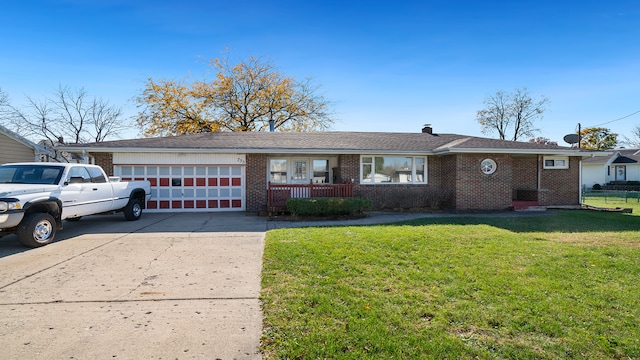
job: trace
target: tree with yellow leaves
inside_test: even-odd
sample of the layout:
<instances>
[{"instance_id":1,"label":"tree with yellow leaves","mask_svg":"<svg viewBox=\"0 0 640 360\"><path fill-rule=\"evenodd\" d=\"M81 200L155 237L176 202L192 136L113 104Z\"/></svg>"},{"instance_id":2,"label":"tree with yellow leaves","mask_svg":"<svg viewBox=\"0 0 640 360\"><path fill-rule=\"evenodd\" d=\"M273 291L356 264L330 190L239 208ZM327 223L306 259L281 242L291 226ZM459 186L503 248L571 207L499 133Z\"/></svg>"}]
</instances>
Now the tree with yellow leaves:
<instances>
[{"instance_id":1,"label":"tree with yellow leaves","mask_svg":"<svg viewBox=\"0 0 640 360\"><path fill-rule=\"evenodd\" d=\"M215 59L208 64L216 73L215 79L211 81L204 80L195 82L164 80L155 81L150 78L143 92L136 100L141 109L136 122L146 136L165 136L222 131L267 131L271 122L276 131L305 131L328 130L334 121L327 102L322 95L317 94L318 87L314 87L309 79L301 82L280 73L270 61L259 58L251 57L247 60L233 65L226 59Z\"/></svg>"},{"instance_id":2,"label":"tree with yellow leaves","mask_svg":"<svg viewBox=\"0 0 640 360\"><path fill-rule=\"evenodd\" d=\"M597 127L589 127L581 130L580 135L580 144L582 149L591 150L607 150L615 148L618 144L618 134L611 132L611 130L607 128Z\"/></svg>"}]
</instances>

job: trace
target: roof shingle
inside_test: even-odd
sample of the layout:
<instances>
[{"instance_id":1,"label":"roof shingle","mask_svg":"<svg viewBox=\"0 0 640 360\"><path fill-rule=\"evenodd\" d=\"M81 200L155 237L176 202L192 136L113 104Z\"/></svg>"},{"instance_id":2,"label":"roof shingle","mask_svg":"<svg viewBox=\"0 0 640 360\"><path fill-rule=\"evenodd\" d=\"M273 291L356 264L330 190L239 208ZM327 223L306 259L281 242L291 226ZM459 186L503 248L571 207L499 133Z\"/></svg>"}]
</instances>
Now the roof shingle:
<instances>
[{"instance_id":1,"label":"roof shingle","mask_svg":"<svg viewBox=\"0 0 640 360\"><path fill-rule=\"evenodd\" d=\"M320 152L343 152L347 153L364 152L445 152L462 149L477 150L526 150L565 151L573 149L566 147L525 142L519 142L451 134L406 133L380 132L218 132L168 137L121 140L96 143L67 145L63 149L83 148L92 151L126 149L210 149L252 153L253 152L269 152L302 150Z\"/></svg>"}]
</instances>

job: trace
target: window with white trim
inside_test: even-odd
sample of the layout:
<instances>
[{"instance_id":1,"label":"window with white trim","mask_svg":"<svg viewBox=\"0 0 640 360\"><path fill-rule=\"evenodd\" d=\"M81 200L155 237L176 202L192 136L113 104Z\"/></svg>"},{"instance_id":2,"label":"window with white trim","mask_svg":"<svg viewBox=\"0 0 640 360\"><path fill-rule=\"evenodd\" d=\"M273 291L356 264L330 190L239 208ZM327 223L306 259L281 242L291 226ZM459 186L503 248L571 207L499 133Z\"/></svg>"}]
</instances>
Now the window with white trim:
<instances>
[{"instance_id":1,"label":"window with white trim","mask_svg":"<svg viewBox=\"0 0 640 360\"><path fill-rule=\"evenodd\" d=\"M272 183L282 184L287 183L287 159L270 159L269 166L269 181Z\"/></svg>"},{"instance_id":2,"label":"window with white trim","mask_svg":"<svg viewBox=\"0 0 640 360\"><path fill-rule=\"evenodd\" d=\"M545 156L544 159L544 169L568 169L569 167L569 159L568 157L558 156Z\"/></svg>"},{"instance_id":3,"label":"window with white trim","mask_svg":"<svg viewBox=\"0 0 640 360\"><path fill-rule=\"evenodd\" d=\"M426 164L427 166L426 157L408 156L374 155L376 156L361 156L360 163L360 184L427 184Z\"/></svg>"},{"instance_id":4,"label":"window with white trim","mask_svg":"<svg viewBox=\"0 0 640 360\"><path fill-rule=\"evenodd\" d=\"M480 167L482 172L487 175L492 175L490 174L496 173L495 172L497 168L497 163L492 159L488 158L481 161Z\"/></svg>"},{"instance_id":5,"label":"window with white trim","mask_svg":"<svg viewBox=\"0 0 640 360\"><path fill-rule=\"evenodd\" d=\"M268 181L274 184L301 183L308 183L311 181L314 183L331 183L330 171L332 164L335 164L336 160L330 157L325 158L319 157L306 158L300 157L283 157L281 158L270 158L268 162Z\"/></svg>"}]
</instances>

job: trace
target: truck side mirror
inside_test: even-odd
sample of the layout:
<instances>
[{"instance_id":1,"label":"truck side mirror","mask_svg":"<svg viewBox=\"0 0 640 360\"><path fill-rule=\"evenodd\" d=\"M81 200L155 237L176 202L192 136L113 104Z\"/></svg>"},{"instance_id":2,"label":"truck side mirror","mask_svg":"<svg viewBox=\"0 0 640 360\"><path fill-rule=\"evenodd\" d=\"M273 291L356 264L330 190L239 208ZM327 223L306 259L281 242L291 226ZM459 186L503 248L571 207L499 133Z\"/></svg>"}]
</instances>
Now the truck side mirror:
<instances>
[{"instance_id":1,"label":"truck side mirror","mask_svg":"<svg viewBox=\"0 0 640 360\"><path fill-rule=\"evenodd\" d=\"M79 176L72 176L67 182L67 184L75 184L84 183L84 181L83 177Z\"/></svg>"}]
</instances>

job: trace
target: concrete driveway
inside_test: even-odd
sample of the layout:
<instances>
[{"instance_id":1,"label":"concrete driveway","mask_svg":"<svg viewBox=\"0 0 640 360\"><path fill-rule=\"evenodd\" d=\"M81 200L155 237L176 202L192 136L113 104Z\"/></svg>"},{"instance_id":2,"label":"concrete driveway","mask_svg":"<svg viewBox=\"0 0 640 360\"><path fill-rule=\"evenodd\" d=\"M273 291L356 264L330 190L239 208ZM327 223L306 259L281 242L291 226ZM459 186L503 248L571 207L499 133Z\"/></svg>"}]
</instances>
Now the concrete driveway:
<instances>
[{"instance_id":1,"label":"concrete driveway","mask_svg":"<svg viewBox=\"0 0 640 360\"><path fill-rule=\"evenodd\" d=\"M42 248L28 249L21 247L14 235L0 238L0 351L2 359L260 359L259 346L262 324L262 316L259 302L262 255L266 225L266 218L240 213L145 214L139 221L126 222L121 214L87 217L77 222L65 222L65 229L58 233L56 242Z\"/></svg>"}]
</instances>

